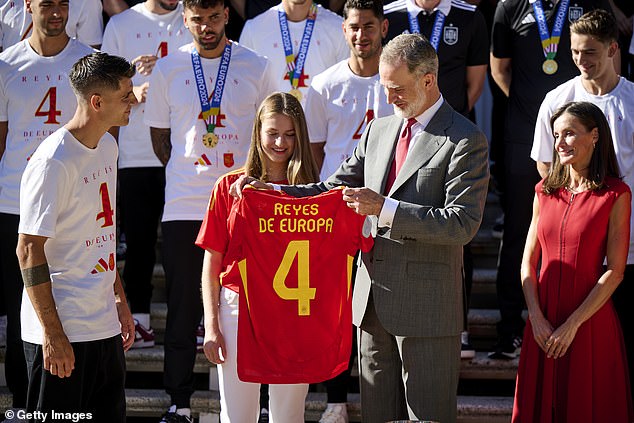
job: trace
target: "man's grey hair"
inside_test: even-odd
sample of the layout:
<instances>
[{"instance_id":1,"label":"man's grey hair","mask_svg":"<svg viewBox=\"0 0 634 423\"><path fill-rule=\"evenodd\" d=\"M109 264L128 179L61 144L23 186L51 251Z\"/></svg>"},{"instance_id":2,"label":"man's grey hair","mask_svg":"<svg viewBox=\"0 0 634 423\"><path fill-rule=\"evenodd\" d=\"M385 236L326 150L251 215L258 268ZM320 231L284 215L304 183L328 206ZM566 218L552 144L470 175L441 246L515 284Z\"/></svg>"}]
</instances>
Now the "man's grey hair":
<instances>
[{"instance_id":1,"label":"man's grey hair","mask_svg":"<svg viewBox=\"0 0 634 423\"><path fill-rule=\"evenodd\" d=\"M402 34L389 41L383 48L380 58L380 62L391 65L406 64L410 73L420 76L431 73L437 76L438 72L438 57L436 51L428 40L423 36L419 34Z\"/></svg>"}]
</instances>

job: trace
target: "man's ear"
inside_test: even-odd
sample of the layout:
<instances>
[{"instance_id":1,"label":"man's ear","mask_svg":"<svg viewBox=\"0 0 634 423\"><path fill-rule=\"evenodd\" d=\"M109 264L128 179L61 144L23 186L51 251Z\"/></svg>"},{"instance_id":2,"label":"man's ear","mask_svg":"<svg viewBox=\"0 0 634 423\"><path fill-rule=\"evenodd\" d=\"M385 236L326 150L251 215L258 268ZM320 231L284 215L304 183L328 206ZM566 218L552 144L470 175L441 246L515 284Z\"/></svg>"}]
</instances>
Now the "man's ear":
<instances>
[{"instance_id":1,"label":"man's ear","mask_svg":"<svg viewBox=\"0 0 634 423\"><path fill-rule=\"evenodd\" d=\"M31 4L32 3L31 0L24 0L25 2L25 8L28 13L32 13Z\"/></svg>"},{"instance_id":2,"label":"man's ear","mask_svg":"<svg viewBox=\"0 0 634 423\"><path fill-rule=\"evenodd\" d=\"M102 106L102 101L103 101L102 97L98 94L95 93L90 96L89 103L91 108L95 111L99 111Z\"/></svg>"}]
</instances>

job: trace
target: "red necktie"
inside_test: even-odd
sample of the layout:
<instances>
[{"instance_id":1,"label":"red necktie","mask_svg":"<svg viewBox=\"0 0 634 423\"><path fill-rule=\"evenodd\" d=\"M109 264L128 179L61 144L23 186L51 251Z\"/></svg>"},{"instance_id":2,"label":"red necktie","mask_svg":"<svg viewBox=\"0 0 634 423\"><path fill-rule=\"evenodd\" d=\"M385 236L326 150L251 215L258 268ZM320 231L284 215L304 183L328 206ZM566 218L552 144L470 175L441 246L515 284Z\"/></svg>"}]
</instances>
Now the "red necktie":
<instances>
[{"instance_id":1,"label":"red necktie","mask_svg":"<svg viewBox=\"0 0 634 423\"><path fill-rule=\"evenodd\" d=\"M388 194L406 158L411 138L411 128L417 121L413 118L409 118L406 125L401 134L398 140L395 153L395 156L388 174L384 194Z\"/></svg>"}]
</instances>

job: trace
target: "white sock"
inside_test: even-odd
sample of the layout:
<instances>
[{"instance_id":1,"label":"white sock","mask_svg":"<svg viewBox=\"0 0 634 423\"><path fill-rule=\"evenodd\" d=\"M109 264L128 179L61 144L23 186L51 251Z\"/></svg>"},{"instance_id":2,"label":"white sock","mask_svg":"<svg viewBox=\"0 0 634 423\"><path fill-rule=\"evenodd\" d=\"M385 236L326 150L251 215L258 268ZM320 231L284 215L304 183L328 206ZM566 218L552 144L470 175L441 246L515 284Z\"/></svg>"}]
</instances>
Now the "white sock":
<instances>
[{"instance_id":1,"label":"white sock","mask_svg":"<svg viewBox=\"0 0 634 423\"><path fill-rule=\"evenodd\" d=\"M176 414L188 417L191 417L191 409L189 408L179 408L176 410Z\"/></svg>"},{"instance_id":2,"label":"white sock","mask_svg":"<svg viewBox=\"0 0 634 423\"><path fill-rule=\"evenodd\" d=\"M138 321L140 325L148 329L150 328L150 314L148 313L133 313L133 318Z\"/></svg>"}]
</instances>

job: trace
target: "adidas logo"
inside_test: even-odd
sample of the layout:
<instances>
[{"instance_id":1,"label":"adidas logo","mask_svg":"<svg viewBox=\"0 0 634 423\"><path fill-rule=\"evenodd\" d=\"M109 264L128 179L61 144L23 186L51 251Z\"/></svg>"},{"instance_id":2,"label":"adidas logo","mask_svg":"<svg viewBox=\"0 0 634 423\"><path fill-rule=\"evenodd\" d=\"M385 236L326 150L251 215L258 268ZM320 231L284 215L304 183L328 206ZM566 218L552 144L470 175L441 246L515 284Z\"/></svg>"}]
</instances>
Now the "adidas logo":
<instances>
[{"instance_id":1,"label":"adidas logo","mask_svg":"<svg viewBox=\"0 0 634 423\"><path fill-rule=\"evenodd\" d=\"M101 273L109 271L114 271L116 266L114 253L110 253L107 263L104 258L100 258L98 262L90 273L93 274Z\"/></svg>"},{"instance_id":2,"label":"adidas logo","mask_svg":"<svg viewBox=\"0 0 634 423\"><path fill-rule=\"evenodd\" d=\"M531 24L536 22L535 18L534 18L533 14L529 13L528 13L522 21L521 24Z\"/></svg>"},{"instance_id":3,"label":"adidas logo","mask_svg":"<svg viewBox=\"0 0 634 423\"><path fill-rule=\"evenodd\" d=\"M194 163L194 166L199 166L197 165L205 166L209 166L212 164L206 155L207 154L202 154L200 158Z\"/></svg>"}]
</instances>

